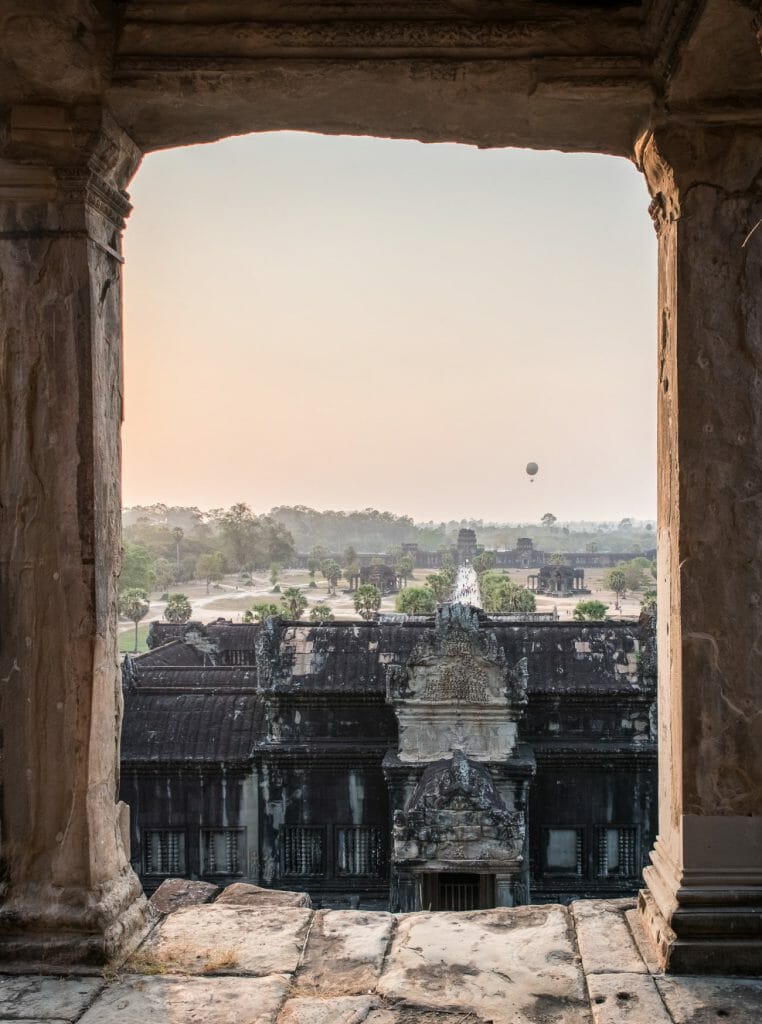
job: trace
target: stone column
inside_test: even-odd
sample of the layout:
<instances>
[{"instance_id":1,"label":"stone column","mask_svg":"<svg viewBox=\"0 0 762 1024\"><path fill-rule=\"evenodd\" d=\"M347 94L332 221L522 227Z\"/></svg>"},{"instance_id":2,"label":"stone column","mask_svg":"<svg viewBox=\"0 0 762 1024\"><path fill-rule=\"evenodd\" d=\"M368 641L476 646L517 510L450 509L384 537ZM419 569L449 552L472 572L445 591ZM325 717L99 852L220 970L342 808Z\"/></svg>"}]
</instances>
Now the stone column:
<instances>
[{"instance_id":1,"label":"stone column","mask_svg":"<svg viewBox=\"0 0 762 1024\"><path fill-rule=\"evenodd\" d=\"M61 108L14 108L4 137L5 149L0 165L0 488L0 718L3 740L2 852L6 877L0 915L0 958L51 963L104 963L141 930L149 914L140 884L128 864L126 808L117 801L121 693L116 640L116 587L120 548L120 425L122 416L121 233L130 207L123 189L141 157L127 137L98 113L74 124Z\"/></svg>"},{"instance_id":2,"label":"stone column","mask_svg":"<svg viewBox=\"0 0 762 1024\"><path fill-rule=\"evenodd\" d=\"M659 248L658 458L659 464L658 605L660 809L659 834L640 900L640 912L667 968L677 972L762 973L762 548L762 226L762 139L756 129L692 129L659 130L642 141L639 155L651 195Z\"/></svg>"}]
</instances>

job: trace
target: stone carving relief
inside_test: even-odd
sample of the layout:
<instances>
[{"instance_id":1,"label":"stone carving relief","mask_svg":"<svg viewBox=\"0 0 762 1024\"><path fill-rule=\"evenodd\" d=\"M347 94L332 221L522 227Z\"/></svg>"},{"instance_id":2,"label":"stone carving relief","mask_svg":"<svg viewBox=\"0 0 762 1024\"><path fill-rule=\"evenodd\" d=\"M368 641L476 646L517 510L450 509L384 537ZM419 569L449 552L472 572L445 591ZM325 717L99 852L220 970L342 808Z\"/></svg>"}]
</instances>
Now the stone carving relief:
<instances>
[{"instance_id":1,"label":"stone carving relief","mask_svg":"<svg viewBox=\"0 0 762 1024\"><path fill-rule=\"evenodd\" d=\"M425 861L431 863L469 862L511 864L520 863L525 835L524 814L508 810L498 792L487 768L470 760L460 751L456 749L451 760L436 762L427 767L406 808L395 812L393 830L394 858L397 863Z\"/></svg>"},{"instance_id":2,"label":"stone carving relief","mask_svg":"<svg viewBox=\"0 0 762 1024\"><path fill-rule=\"evenodd\" d=\"M479 614L476 609L463 605L444 605L438 612L434 632L424 637L415 648L405 668L397 666L390 668L388 679L388 697L395 702L430 704L461 704L482 705L511 703L522 705L526 703L527 672L525 658L511 668L492 631L480 629Z\"/></svg>"}]
</instances>

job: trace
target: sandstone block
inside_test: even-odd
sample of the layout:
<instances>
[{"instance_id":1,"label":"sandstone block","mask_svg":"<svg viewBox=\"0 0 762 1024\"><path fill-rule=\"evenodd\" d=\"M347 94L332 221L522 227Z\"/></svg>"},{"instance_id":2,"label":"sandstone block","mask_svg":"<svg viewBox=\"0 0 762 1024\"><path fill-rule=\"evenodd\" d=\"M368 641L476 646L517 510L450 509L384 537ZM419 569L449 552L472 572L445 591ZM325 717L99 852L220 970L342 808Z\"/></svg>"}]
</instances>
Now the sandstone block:
<instances>
[{"instance_id":1,"label":"sandstone block","mask_svg":"<svg viewBox=\"0 0 762 1024\"><path fill-rule=\"evenodd\" d=\"M272 974L293 973L298 964L312 912L304 908L261 908L250 906L211 904L177 910L165 919L141 949L138 956L153 968L173 973L230 975L240 973L263 976Z\"/></svg>"},{"instance_id":2,"label":"sandstone block","mask_svg":"<svg viewBox=\"0 0 762 1024\"><path fill-rule=\"evenodd\" d=\"M643 974L649 971L640 955L624 915L624 909L632 907L632 902L597 900L578 900L570 906L576 925L577 939L586 975L601 973L614 973Z\"/></svg>"},{"instance_id":3,"label":"sandstone block","mask_svg":"<svg viewBox=\"0 0 762 1024\"><path fill-rule=\"evenodd\" d=\"M133 977L108 988L81 1019L80 1024L144 1024L148 1021L196 1024L274 1024L287 990L289 978L280 975L259 978L204 978Z\"/></svg>"},{"instance_id":4,"label":"sandstone block","mask_svg":"<svg viewBox=\"0 0 762 1024\"><path fill-rule=\"evenodd\" d=\"M297 990L322 995L364 993L375 987L379 977L392 932L393 916L382 912L339 911L321 911L316 914L309 936L304 958L296 979Z\"/></svg>"},{"instance_id":5,"label":"sandstone block","mask_svg":"<svg viewBox=\"0 0 762 1024\"><path fill-rule=\"evenodd\" d=\"M217 900L217 904L225 904L267 907L299 907L312 908L312 903L308 894L281 890L274 890L247 883L238 882L227 886Z\"/></svg>"},{"instance_id":6,"label":"sandstone block","mask_svg":"<svg viewBox=\"0 0 762 1024\"><path fill-rule=\"evenodd\" d=\"M639 952L650 974L660 973L660 969L655 946L644 928L642 919L637 909L625 910L625 918Z\"/></svg>"},{"instance_id":7,"label":"sandstone block","mask_svg":"<svg viewBox=\"0 0 762 1024\"><path fill-rule=\"evenodd\" d=\"M285 1005L278 1018L278 1024L363 1024L368 1018L369 1013L379 1005L379 997L368 995L361 996L346 996L335 998L291 998Z\"/></svg>"},{"instance_id":8,"label":"sandstone block","mask_svg":"<svg viewBox=\"0 0 762 1024\"><path fill-rule=\"evenodd\" d=\"M588 975L587 979L594 1024L671 1024L671 1020L665 1008L651 975L620 973L604 973Z\"/></svg>"},{"instance_id":9,"label":"sandstone block","mask_svg":"<svg viewBox=\"0 0 762 1024\"><path fill-rule=\"evenodd\" d=\"M184 879L166 879L153 894L150 899L151 905L162 914L169 914L183 907L192 906L211 902L221 890L219 886L207 882Z\"/></svg>"},{"instance_id":10,"label":"sandstone block","mask_svg":"<svg viewBox=\"0 0 762 1024\"><path fill-rule=\"evenodd\" d=\"M377 991L389 999L435 1010L458 1010L498 1024L532 1024L542 1018L563 1020L565 1024L588 1024L589 1014L582 970L574 948L569 912L563 907L549 905L462 913L419 913L401 916Z\"/></svg>"},{"instance_id":11,"label":"sandstone block","mask_svg":"<svg viewBox=\"0 0 762 1024\"><path fill-rule=\"evenodd\" d=\"M103 988L104 982L98 977L65 978L37 976L0 976L0 1019L57 1021L62 1020L71 1021L78 1018Z\"/></svg>"},{"instance_id":12,"label":"sandstone block","mask_svg":"<svg viewBox=\"0 0 762 1024\"><path fill-rule=\"evenodd\" d=\"M656 984L675 1024L717 1024L726 1018L731 1024L758 1024L762 1019L762 980L756 979L705 977L682 977L673 975L656 977Z\"/></svg>"}]
</instances>

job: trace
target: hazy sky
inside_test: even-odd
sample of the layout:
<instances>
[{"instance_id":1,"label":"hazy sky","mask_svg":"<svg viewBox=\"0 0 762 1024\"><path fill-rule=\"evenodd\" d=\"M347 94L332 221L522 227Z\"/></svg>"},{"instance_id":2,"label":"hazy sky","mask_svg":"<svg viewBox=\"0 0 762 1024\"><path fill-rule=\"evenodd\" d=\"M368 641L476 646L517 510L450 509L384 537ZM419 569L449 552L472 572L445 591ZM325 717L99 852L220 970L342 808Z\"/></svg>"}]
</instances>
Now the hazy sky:
<instances>
[{"instance_id":1,"label":"hazy sky","mask_svg":"<svg viewBox=\"0 0 762 1024\"><path fill-rule=\"evenodd\" d=\"M144 162L131 188L134 208L125 237L126 419L124 433L124 504L163 502L209 508L245 499L258 513L278 504L304 503L319 508L379 507L427 519L471 517L526 521L552 510L560 519L653 517L655 509L655 242L641 175L623 159L290 133L272 133L151 155ZM532 459L541 467L531 486L523 468Z\"/></svg>"}]
</instances>

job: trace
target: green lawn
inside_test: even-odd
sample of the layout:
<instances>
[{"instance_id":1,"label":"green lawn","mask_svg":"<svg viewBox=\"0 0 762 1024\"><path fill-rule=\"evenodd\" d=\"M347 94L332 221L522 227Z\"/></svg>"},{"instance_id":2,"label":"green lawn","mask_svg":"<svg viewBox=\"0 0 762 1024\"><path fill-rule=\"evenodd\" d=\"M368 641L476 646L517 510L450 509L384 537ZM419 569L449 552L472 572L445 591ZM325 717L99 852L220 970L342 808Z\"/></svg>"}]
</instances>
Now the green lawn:
<instances>
[{"instance_id":1,"label":"green lawn","mask_svg":"<svg viewBox=\"0 0 762 1024\"><path fill-rule=\"evenodd\" d=\"M131 626L129 630L119 634L119 653L133 653L135 646L135 635L134 626ZM146 643L148 632L151 624L147 622L141 622L138 626L138 654L149 650Z\"/></svg>"}]
</instances>

